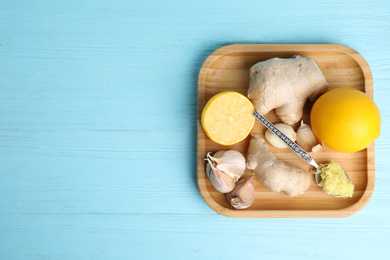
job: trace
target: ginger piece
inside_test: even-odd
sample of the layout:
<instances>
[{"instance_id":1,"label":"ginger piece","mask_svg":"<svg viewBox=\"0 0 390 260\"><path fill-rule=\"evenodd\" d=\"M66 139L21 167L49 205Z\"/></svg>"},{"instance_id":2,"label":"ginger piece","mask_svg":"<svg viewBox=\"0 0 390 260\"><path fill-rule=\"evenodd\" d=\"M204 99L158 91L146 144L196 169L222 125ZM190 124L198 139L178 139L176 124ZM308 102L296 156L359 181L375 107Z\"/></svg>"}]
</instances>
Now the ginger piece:
<instances>
[{"instance_id":1,"label":"ginger piece","mask_svg":"<svg viewBox=\"0 0 390 260\"><path fill-rule=\"evenodd\" d=\"M283 192L291 197L297 197L306 191L310 185L313 175L305 172L301 169L295 166L289 165L277 159L269 149L264 139L257 135L253 135L249 145L247 160L247 168L253 170L256 175L265 187L274 192Z\"/></svg>"},{"instance_id":2,"label":"ginger piece","mask_svg":"<svg viewBox=\"0 0 390 260\"><path fill-rule=\"evenodd\" d=\"M258 63L251 67L250 72L250 86L248 91L248 95L258 112L263 115L276 108L276 113L283 122L291 125L299 121L302 116L302 111L305 103L308 98L313 101L321 94L327 90L328 84L325 78L315 63L311 58L305 58L297 55L292 58L286 59L274 58Z\"/></svg>"}]
</instances>

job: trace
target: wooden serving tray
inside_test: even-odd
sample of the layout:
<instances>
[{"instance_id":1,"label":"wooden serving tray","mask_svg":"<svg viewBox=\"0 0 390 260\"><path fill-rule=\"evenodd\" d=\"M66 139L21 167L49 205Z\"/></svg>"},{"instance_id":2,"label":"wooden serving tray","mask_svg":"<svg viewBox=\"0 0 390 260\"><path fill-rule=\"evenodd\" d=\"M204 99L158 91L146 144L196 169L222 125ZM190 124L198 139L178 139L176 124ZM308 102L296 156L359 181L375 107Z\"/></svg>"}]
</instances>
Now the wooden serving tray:
<instances>
[{"instance_id":1,"label":"wooden serving tray","mask_svg":"<svg viewBox=\"0 0 390 260\"><path fill-rule=\"evenodd\" d=\"M234 149L246 155L250 139L250 135L240 143L230 146L219 145L210 140L205 134L200 121L202 110L206 103L213 95L225 91L236 91L246 95L249 85L249 69L256 63L273 57L290 58L296 55L312 58L316 63L328 81L330 89L340 87L352 87L363 91L373 98L373 87L372 76L369 66L362 56L352 49L342 45L328 44L236 44L222 47L213 52L205 61L200 70L198 82L197 175L198 185L201 195L209 206L218 213L230 217L257 218L270 218L347 217L361 210L369 200L373 191L375 182L374 143L366 149L355 153L340 153L327 148L311 156L319 163L325 163L333 160L339 162L350 177L355 186L355 192L352 198L345 199L332 197L322 192L315 182L313 174L312 184L304 194L296 198L291 198L283 193L274 193L265 188L258 179L254 176L255 192L255 200L250 208L243 210L237 210L230 206L224 195L215 190L205 172L205 157L208 152L215 152L219 150ZM271 151L280 159L309 171L310 167L288 148L282 149L275 148L269 145ZM258 134L264 137L265 128L257 119L252 133ZM309 114L312 104L308 101L304 107L303 121L310 122ZM273 111L264 116L273 123L281 122ZM250 175L251 171L247 169L244 175ZM293 126L295 130L299 127L299 123Z\"/></svg>"}]
</instances>

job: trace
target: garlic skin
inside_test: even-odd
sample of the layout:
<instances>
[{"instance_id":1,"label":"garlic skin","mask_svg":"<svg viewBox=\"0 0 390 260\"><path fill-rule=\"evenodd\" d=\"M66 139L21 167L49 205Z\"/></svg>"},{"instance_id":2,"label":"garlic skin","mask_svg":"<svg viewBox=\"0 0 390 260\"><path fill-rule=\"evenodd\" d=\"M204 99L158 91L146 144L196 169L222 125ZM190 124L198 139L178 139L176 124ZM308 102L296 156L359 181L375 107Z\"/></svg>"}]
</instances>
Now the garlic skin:
<instances>
[{"instance_id":1,"label":"garlic skin","mask_svg":"<svg viewBox=\"0 0 390 260\"><path fill-rule=\"evenodd\" d=\"M317 139L314 134L310 126L311 125L305 124L302 119L301 124L302 125L298 128L297 133L297 144L302 147L305 151L314 153L319 151L322 150L322 145L318 143Z\"/></svg>"},{"instance_id":2,"label":"garlic skin","mask_svg":"<svg viewBox=\"0 0 390 260\"><path fill-rule=\"evenodd\" d=\"M268 129L265 133L265 137L270 144L277 148L287 148L288 146L273 133L269 130ZM297 139L297 135L293 128L289 125L284 123L278 123L273 125L276 127L288 137L293 141L294 141Z\"/></svg>"},{"instance_id":3,"label":"garlic skin","mask_svg":"<svg viewBox=\"0 0 390 260\"><path fill-rule=\"evenodd\" d=\"M212 166L228 175L233 178L234 182L238 181L238 180L244 172L246 168L246 160L244 156L240 152L233 150L223 150L216 152L212 157L209 152L206 159Z\"/></svg>"},{"instance_id":4,"label":"garlic skin","mask_svg":"<svg viewBox=\"0 0 390 260\"><path fill-rule=\"evenodd\" d=\"M251 206L254 200L254 190L255 192L254 185L252 180L252 176L251 176L239 180L236 185L234 189L229 193L226 194L226 197L231 206L235 208L236 209L243 209L247 208Z\"/></svg>"},{"instance_id":5,"label":"garlic skin","mask_svg":"<svg viewBox=\"0 0 390 260\"><path fill-rule=\"evenodd\" d=\"M212 163L213 162L208 161L206 165L206 172L212 184L216 190L222 193L226 193L230 192L234 189L235 185L234 179L220 170L214 167Z\"/></svg>"}]
</instances>

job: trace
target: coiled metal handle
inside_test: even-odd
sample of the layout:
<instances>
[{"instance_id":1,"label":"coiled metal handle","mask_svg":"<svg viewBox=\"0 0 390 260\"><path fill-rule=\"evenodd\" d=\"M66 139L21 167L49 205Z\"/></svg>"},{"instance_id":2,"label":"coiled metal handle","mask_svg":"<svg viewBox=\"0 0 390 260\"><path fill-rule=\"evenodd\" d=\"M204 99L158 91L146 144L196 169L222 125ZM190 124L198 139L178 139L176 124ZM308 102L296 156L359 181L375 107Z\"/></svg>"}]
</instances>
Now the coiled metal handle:
<instances>
[{"instance_id":1,"label":"coiled metal handle","mask_svg":"<svg viewBox=\"0 0 390 260\"><path fill-rule=\"evenodd\" d=\"M318 166L317 164L311 156L297 144L288 137L282 132L263 116L255 110L254 110L252 114L265 126L278 137L292 150L305 161L309 164L312 165L317 168Z\"/></svg>"}]
</instances>

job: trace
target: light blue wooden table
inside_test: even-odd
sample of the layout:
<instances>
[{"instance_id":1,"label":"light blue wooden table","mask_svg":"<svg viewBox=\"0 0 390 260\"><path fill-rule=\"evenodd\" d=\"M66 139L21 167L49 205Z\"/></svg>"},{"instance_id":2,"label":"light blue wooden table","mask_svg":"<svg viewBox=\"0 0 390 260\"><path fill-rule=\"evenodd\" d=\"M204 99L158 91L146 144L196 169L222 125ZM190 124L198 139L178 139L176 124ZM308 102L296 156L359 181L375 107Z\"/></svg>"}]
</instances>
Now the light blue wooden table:
<instances>
[{"instance_id":1,"label":"light blue wooden table","mask_svg":"<svg viewBox=\"0 0 390 260\"><path fill-rule=\"evenodd\" d=\"M204 1L44 1L0 1L0 259L271 259L389 259L390 233L390 129L390 1L342 1L338 0L312 1ZM381 135L376 141L376 186L371 200L360 212L348 218L324 219L233 219L219 215L209 208L200 195L196 183L196 120L198 71L206 57L217 48L230 43L332 43L343 44L358 51L370 65L374 80L374 99L382 114L383 121Z\"/></svg>"}]
</instances>

